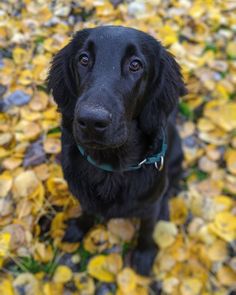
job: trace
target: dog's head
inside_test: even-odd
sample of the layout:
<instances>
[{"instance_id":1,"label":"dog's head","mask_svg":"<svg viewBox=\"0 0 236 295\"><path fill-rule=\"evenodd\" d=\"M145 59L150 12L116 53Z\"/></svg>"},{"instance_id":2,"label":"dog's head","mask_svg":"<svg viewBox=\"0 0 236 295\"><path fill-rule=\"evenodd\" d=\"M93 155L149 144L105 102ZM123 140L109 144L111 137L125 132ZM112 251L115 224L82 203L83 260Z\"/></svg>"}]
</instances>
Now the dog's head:
<instances>
[{"instance_id":1,"label":"dog's head","mask_svg":"<svg viewBox=\"0 0 236 295\"><path fill-rule=\"evenodd\" d=\"M146 33L130 28L111 26L106 26L93 29L86 29L76 33L70 43L57 53L53 60L48 79L49 90L51 88L55 100L64 117L72 123L75 141L85 147L100 149L121 147L126 141L129 135L129 125L135 119L139 128L150 137L155 135L165 123L168 116L175 107L179 96L184 95L186 91L178 65L172 55L157 41Z\"/></svg>"}]
</instances>

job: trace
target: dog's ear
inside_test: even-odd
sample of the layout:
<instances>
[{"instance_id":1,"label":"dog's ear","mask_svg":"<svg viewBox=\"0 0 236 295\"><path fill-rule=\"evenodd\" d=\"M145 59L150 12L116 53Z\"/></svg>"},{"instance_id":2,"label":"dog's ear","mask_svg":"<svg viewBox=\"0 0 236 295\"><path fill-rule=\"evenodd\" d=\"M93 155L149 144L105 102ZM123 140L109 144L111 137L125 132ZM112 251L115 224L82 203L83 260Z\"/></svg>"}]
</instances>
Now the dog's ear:
<instances>
[{"instance_id":1,"label":"dog's ear","mask_svg":"<svg viewBox=\"0 0 236 295\"><path fill-rule=\"evenodd\" d=\"M165 112L167 117L174 109L177 106L179 97L187 94L187 90L184 84L179 64L176 61L173 55L166 50L163 46L161 50L160 63L160 76L158 79L158 83L156 83L157 88L156 89L156 97L163 111Z\"/></svg>"},{"instance_id":2,"label":"dog's ear","mask_svg":"<svg viewBox=\"0 0 236 295\"><path fill-rule=\"evenodd\" d=\"M157 142L162 135L161 130L167 124L167 119L170 114L177 106L179 97L185 95L187 92L186 88L184 84L179 65L175 60L174 56L170 53L163 47L157 42L159 49L155 55L155 67L152 74L152 79L148 88L148 93L145 95L148 97L148 101L144 107L139 117L139 123L140 127L145 133L151 137L152 141ZM152 142L153 145L156 146L156 144Z\"/></svg>"},{"instance_id":3,"label":"dog's ear","mask_svg":"<svg viewBox=\"0 0 236 295\"><path fill-rule=\"evenodd\" d=\"M88 29L77 32L69 43L56 54L52 60L50 69L48 75L47 80L48 90L52 92L53 97L59 108L64 111L69 108L72 109L73 101L76 102L78 86L78 80L76 75L74 59L77 52L83 44L88 35L90 30Z\"/></svg>"}]
</instances>

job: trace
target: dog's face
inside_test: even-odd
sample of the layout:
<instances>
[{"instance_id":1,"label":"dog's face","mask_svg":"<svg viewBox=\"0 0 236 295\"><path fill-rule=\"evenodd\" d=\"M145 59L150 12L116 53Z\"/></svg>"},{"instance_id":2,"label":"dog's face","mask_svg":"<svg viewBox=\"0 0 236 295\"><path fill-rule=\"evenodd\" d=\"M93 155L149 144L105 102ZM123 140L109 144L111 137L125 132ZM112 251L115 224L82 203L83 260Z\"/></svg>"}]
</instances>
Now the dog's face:
<instances>
[{"instance_id":1,"label":"dog's face","mask_svg":"<svg viewBox=\"0 0 236 295\"><path fill-rule=\"evenodd\" d=\"M49 86L53 91L53 95L63 114L72 121L73 133L76 142L85 147L96 149L116 148L121 146L126 142L129 135L129 127L132 121L136 120L140 129L148 134L152 134L165 123L166 118L176 104L179 95L184 94L185 90L179 67L171 55L152 37L142 32L129 28L109 26L79 31L69 44L60 51L54 58L49 75Z\"/></svg>"}]
</instances>

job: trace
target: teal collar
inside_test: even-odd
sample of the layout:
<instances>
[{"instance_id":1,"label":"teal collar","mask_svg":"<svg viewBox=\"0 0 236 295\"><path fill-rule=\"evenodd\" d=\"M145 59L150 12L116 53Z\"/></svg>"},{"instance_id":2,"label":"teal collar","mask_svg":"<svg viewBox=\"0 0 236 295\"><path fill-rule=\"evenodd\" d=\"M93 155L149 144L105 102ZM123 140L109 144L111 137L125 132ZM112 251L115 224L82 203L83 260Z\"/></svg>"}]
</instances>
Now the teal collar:
<instances>
[{"instance_id":1,"label":"teal collar","mask_svg":"<svg viewBox=\"0 0 236 295\"><path fill-rule=\"evenodd\" d=\"M164 165L164 159L167 148L167 144L165 138L165 134L163 130L163 134L162 147L160 152L151 156L146 158L142 161L136 165L133 165L129 167L122 169L114 169L111 165L106 163L102 164L98 164L95 160L88 155L86 155L85 150L79 145L77 145L78 148L80 152L85 158L88 162L96 167L109 172L122 172L135 170L139 169L145 165L149 165L154 164L155 168L159 171L161 171Z\"/></svg>"}]
</instances>

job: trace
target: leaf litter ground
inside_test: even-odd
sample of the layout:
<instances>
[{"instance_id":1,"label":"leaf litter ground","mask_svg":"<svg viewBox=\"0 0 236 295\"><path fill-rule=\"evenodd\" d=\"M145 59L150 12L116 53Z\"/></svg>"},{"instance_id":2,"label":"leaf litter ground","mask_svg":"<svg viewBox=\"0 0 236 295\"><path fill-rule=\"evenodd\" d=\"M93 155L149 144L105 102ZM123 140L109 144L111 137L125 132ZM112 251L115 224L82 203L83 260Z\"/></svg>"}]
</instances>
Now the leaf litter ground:
<instances>
[{"instance_id":1,"label":"leaf litter ground","mask_svg":"<svg viewBox=\"0 0 236 295\"><path fill-rule=\"evenodd\" d=\"M235 294L236 290L236 207L235 203L236 187L236 46L235 38L236 22L235 15L236 5L234 1L213 0L183 1L137 0L133 1L83 0L77 2L73 1L22 0L18 1L1 1L0 6L0 214L0 293L5 295L22 294L29 295L89 294L143 295L148 294L213 295ZM180 194L170 200L171 222L158 221L154 233L154 239L160 250L155 260L152 275L147 278L138 276L129 265L129 253L134 247L138 229L138 220L113 219L104 225L98 219L96 226L87 234L82 243L67 244L62 242L67 220L81 215L80 205L69 192L60 167L60 117L51 96L46 91L45 79L52 56L68 42L73 32L85 28L106 24L131 26L147 32L160 40L176 57L182 67L189 94L180 101L178 127L182 138L185 157L184 165L185 175Z\"/></svg>"}]
</instances>

